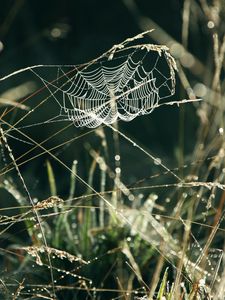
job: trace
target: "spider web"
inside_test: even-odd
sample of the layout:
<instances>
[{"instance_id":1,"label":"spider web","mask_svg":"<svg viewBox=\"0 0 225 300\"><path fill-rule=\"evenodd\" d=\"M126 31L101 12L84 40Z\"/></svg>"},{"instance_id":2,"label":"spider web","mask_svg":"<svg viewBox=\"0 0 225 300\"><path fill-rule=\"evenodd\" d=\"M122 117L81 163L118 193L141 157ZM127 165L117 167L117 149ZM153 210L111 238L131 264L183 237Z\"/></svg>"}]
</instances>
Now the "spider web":
<instances>
[{"instance_id":1,"label":"spider web","mask_svg":"<svg viewBox=\"0 0 225 300\"><path fill-rule=\"evenodd\" d=\"M124 48L114 52L112 60L110 57L102 58L80 69L77 67L66 67L60 66L56 68L54 76L57 80L50 81L40 74L40 70L36 69L31 69L32 72L39 77L59 106L60 112L58 117L62 119L67 119L73 122L75 126L80 127L84 126L94 128L102 124L112 124L118 120L131 121L136 117L142 115L150 114L159 103L159 101L174 94L175 88L175 80L174 73L175 63L171 64L173 60L166 48L154 48L147 45Z\"/></svg>"},{"instance_id":2,"label":"spider web","mask_svg":"<svg viewBox=\"0 0 225 300\"><path fill-rule=\"evenodd\" d=\"M120 44L114 46L99 57L86 64L76 66L74 65L38 65L22 69L0 79L2 81L9 77L25 71L30 71L38 77L44 86L44 88L57 105L57 113L49 118L54 119L54 121L72 121L76 127L84 127L95 128L102 124L110 125L119 120L130 121L139 116L149 114L157 107L162 104L163 99L170 97L175 94L175 76L176 64L167 47L159 45L147 44L137 44L135 40L143 38L144 33L131 38L129 38Z\"/></svg>"}]
</instances>

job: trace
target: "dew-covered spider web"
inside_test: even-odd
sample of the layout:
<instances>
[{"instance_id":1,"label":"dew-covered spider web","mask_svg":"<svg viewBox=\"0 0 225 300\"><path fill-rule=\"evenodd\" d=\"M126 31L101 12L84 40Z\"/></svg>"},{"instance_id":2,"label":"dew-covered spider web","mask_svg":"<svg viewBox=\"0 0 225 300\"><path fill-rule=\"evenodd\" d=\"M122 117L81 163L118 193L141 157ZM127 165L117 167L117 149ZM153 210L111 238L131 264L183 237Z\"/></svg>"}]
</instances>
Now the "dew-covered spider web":
<instances>
[{"instance_id":1,"label":"dew-covered spider web","mask_svg":"<svg viewBox=\"0 0 225 300\"><path fill-rule=\"evenodd\" d=\"M55 100L59 107L60 112L58 117L72 121L76 127L96 127L102 124L113 124L116 120L131 121L136 117L141 115L150 114L160 101L173 95L175 90L175 62L165 47L157 47L149 45L143 45L118 50L114 54L112 58L102 58L82 68L76 67L57 67L53 75L57 80L50 81L43 77L38 69L32 70L41 80Z\"/></svg>"},{"instance_id":2,"label":"dew-covered spider web","mask_svg":"<svg viewBox=\"0 0 225 300\"><path fill-rule=\"evenodd\" d=\"M130 45L132 39L128 39L124 42L115 46L98 58L84 65L72 66L45 66L39 65L23 69L15 73L23 71L30 71L38 77L51 97L52 105L57 106L58 114L52 117L56 120L68 120L73 122L75 126L94 128L102 124L110 125L119 120L130 121L139 116L149 114L164 101L175 93L175 76L176 64L167 47L154 45L150 44Z\"/></svg>"}]
</instances>

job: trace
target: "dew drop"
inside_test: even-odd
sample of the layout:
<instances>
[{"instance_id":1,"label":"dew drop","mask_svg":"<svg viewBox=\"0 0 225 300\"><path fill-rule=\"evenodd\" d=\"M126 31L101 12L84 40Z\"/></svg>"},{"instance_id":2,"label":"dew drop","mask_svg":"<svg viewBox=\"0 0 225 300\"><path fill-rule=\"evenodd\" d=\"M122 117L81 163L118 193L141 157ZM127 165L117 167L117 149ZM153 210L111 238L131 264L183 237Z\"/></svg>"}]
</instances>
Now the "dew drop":
<instances>
[{"instance_id":1,"label":"dew drop","mask_svg":"<svg viewBox=\"0 0 225 300\"><path fill-rule=\"evenodd\" d=\"M154 164L157 165L161 165L162 163L161 159L159 158L155 158L154 160Z\"/></svg>"},{"instance_id":2,"label":"dew drop","mask_svg":"<svg viewBox=\"0 0 225 300\"><path fill-rule=\"evenodd\" d=\"M224 130L221 126L218 130L220 135L223 135L224 131Z\"/></svg>"},{"instance_id":3,"label":"dew drop","mask_svg":"<svg viewBox=\"0 0 225 300\"><path fill-rule=\"evenodd\" d=\"M171 199L170 198L166 198L165 201L166 203L170 203Z\"/></svg>"},{"instance_id":4,"label":"dew drop","mask_svg":"<svg viewBox=\"0 0 225 300\"><path fill-rule=\"evenodd\" d=\"M213 29L215 25L213 21L209 21L207 24L207 26L209 29Z\"/></svg>"},{"instance_id":5,"label":"dew drop","mask_svg":"<svg viewBox=\"0 0 225 300\"><path fill-rule=\"evenodd\" d=\"M118 166L115 170L116 174L120 174L121 172L121 170Z\"/></svg>"},{"instance_id":6,"label":"dew drop","mask_svg":"<svg viewBox=\"0 0 225 300\"><path fill-rule=\"evenodd\" d=\"M128 197L128 198L130 201L134 201L135 199L134 195L130 194Z\"/></svg>"},{"instance_id":7,"label":"dew drop","mask_svg":"<svg viewBox=\"0 0 225 300\"><path fill-rule=\"evenodd\" d=\"M120 155L115 155L115 160L118 161L120 160Z\"/></svg>"}]
</instances>

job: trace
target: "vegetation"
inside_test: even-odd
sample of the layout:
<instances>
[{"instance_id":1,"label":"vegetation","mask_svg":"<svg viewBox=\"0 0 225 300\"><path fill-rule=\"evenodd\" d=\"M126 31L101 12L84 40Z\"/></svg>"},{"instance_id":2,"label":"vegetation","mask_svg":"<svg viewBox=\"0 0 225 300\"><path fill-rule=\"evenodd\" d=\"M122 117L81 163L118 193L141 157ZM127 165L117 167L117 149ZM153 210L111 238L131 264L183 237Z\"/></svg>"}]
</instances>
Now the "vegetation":
<instances>
[{"instance_id":1,"label":"vegetation","mask_svg":"<svg viewBox=\"0 0 225 300\"><path fill-rule=\"evenodd\" d=\"M176 67L176 92L165 99L161 98L152 113L126 122L118 120L111 125L106 122L95 128L77 127L64 115L60 120L58 101L62 101L61 89L66 88L71 91L73 76L74 67L29 67L23 72L4 74L1 70L0 87L0 138L1 154L0 159L0 299L121 299L194 300L208 299L223 300L225 293L224 242L225 185L224 96L225 37L224 29L225 6L222 1L183 1L183 6L178 8L182 18L180 25L181 38L176 40L162 29L162 24L153 22L148 15L144 16L142 11L149 7L148 0L141 3L126 0L120 2L140 31L146 32L142 36L145 47L138 46L140 51L148 50L161 58L165 44L170 50L160 68L167 80ZM63 21L43 31L48 43L57 43L61 38L64 43L71 41L69 34L70 25ZM113 48L100 57L104 62L109 60L118 59L117 54L126 51L124 55L129 55L130 49L122 49L126 45L118 38ZM8 16L1 31L3 64L8 65L3 47L7 41L7 26L13 18ZM96 64L92 54L91 63L76 66L76 71ZM22 1L16 1L11 11L24 9ZM136 39L129 40L123 39L130 45L136 45ZM41 43L34 39L32 47ZM203 41L195 47L195 43L198 39ZM147 50L146 44L151 45Z\"/></svg>"}]
</instances>

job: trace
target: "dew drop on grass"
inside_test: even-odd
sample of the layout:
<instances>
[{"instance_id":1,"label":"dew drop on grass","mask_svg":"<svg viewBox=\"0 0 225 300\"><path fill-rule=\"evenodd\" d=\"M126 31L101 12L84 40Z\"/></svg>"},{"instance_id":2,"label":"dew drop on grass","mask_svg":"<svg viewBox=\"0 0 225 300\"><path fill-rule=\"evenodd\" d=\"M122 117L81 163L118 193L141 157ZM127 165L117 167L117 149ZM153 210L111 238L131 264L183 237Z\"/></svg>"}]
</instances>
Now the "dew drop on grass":
<instances>
[{"instance_id":1,"label":"dew drop on grass","mask_svg":"<svg viewBox=\"0 0 225 300\"><path fill-rule=\"evenodd\" d=\"M154 164L157 165L161 165L162 163L161 159L159 158L155 158L154 160Z\"/></svg>"},{"instance_id":2,"label":"dew drop on grass","mask_svg":"<svg viewBox=\"0 0 225 300\"><path fill-rule=\"evenodd\" d=\"M208 21L207 25L209 29L213 29L215 26L214 22L210 20L211 21Z\"/></svg>"},{"instance_id":3,"label":"dew drop on grass","mask_svg":"<svg viewBox=\"0 0 225 300\"><path fill-rule=\"evenodd\" d=\"M220 135L223 135L224 131L225 130L221 127L220 126L219 130L218 130Z\"/></svg>"},{"instance_id":4,"label":"dew drop on grass","mask_svg":"<svg viewBox=\"0 0 225 300\"><path fill-rule=\"evenodd\" d=\"M121 172L121 170L118 166L115 170L116 174L120 174Z\"/></svg>"},{"instance_id":5,"label":"dew drop on grass","mask_svg":"<svg viewBox=\"0 0 225 300\"><path fill-rule=\"evenodd\" d=\"M33 198L33 201L35 204L38 203L38 198Z\"/></svg>"},{"instance_id":6,"label":"dew drop on grass","mask_svg":"<svg viewBox=\"0 0 225 300\"><path fill-rule=\"evenodd\" d=\"M115 159L116 161L120 161L120 155L115 155Z\"/></svg>"}]
</instances>

